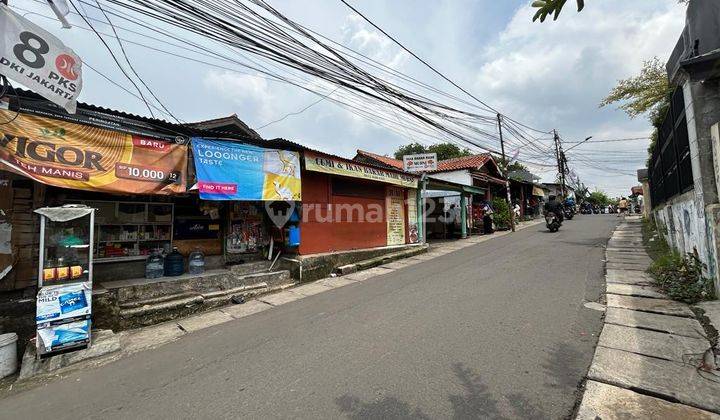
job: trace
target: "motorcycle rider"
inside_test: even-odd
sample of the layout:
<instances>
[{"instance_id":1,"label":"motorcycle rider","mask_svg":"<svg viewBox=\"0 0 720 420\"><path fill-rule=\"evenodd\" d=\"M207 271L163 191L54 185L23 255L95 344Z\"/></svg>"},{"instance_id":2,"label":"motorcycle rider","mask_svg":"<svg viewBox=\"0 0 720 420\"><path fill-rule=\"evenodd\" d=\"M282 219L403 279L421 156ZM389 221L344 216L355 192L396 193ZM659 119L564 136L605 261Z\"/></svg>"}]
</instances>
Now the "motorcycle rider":
<instances>
[{"instance_id":1,"label":"motorcycle rider","mask_svg":"<svg viewBox=\"0 0 720 420\"><path fill-rule=\"evenodd\" d=\"M554 213L557 218L561 223L563 220L563 207L561 203L556 200L556 195L549 195L549 202L545 203L544 210L546 216L550 212Z\"/></svg>"}]
</instances>

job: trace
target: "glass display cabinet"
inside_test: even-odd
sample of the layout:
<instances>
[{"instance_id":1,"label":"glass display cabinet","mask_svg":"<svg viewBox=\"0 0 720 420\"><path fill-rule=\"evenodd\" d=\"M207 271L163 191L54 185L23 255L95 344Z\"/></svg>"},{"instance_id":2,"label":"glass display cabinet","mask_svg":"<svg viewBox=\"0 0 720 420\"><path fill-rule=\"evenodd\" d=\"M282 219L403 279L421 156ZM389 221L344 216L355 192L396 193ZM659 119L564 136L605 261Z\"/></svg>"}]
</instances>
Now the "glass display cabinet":
<instances>
[{"instance_id":1,"label":"glass display cabinet","mask_svg":"<svg viewBox=\"0 0 720 420\"><path fill-rule=\"evenodd\" d=\"M92 291L94 224L95 209L82 205L67 205L60 207L48 207L35 210L40 216L40 237L38 267L38 287L36 317L37 333L36 341L38 357L44 357L54 354L87 347L90 343Z\"/></svg>"}]
</instances>

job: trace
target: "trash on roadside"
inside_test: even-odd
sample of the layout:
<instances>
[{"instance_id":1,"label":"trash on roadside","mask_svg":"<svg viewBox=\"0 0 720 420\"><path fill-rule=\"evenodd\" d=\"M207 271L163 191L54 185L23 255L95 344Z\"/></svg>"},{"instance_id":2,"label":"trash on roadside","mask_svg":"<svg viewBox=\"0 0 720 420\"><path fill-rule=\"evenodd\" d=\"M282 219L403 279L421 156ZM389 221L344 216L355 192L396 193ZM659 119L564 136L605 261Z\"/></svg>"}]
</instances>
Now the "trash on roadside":
<instances>
[{"instance_id":1,"label":"trash on roadside","mask_svg":"<svg viewBox=\"0 0 720 420\"><path fill-rule=\"evenodd\" d=\"M245 303L245 299L243 295L235 295L231 297L231 302L235 304L241 304Z\"/></svg>"}]
</instances>

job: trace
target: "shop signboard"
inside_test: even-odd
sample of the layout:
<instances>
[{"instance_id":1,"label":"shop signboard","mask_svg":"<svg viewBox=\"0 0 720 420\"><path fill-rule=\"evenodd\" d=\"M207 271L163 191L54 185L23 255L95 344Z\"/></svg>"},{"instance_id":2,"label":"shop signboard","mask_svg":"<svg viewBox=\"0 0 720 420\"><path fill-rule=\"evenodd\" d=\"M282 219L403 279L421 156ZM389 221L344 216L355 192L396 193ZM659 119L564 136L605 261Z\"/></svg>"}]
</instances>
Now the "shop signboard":
<instances>
[{"instance_id":1,"label":"shop signboard","mask_svg":"<svg viewBox=\"0 0 720 420\"><path fill-rule=\"evenodd\" d=\"M389 186L386 199L387 227L387 245L400 245L405 244L405 218L404 197L404 193L402 189Z\"/></svg>"},{"instance_id":2,"label":"shop signboard","mask_svg":"<svg viewBox=\"0 0 720 420\"><path fill-rule=\"evenodd\" d=\"M0 119L8 122L0 126L0 169L10 170L45 184L66 188L118 193L149 194L169 194L186 192L186 176L187 146L173 143L154 138L116 131L0 109Z\"/></svg>"},{"instance_id":3,"label":"shop signboard","mask_svg":"<svg viewBox=\"0 0 720 420\"><path fill-rule=\"evenodd\" d=\"M407 205L408 221L408 225L409 243L419 243L418 213L417 200L417 189L408 189L407 194Z\"/></svg>"},{"instance_id":4,"label":"shop signboard","mask_svg":"<svg viewBox=\"0 0 720 420\"><path fill-rule=\"evenodd\" d=\"M343 176L358 178L386 183L404 187L417 188L418 178L411 175L395 172L347 161L329 156L317 154L313 152L305 152L305 168L309 171L314 171Z\"/></svg>"},{"instance_id":5,"label":"shop signboard","mask_svg":"<svg viewBox=\"0 0 720 420\"><path fill-rule=\"evenodd\" d=\"M437 153L427 153L425 154L404 155L403 160L404 170L410 172L422 172L433 171L437 170Z\"/></svg>"},{"instance_id":6,"label":"shop signboard","mask_svg":"<svg viewBox=\"0 0 720 420\"><path fill-rule=\"evenodd\" d=\"M10 79L20 83L49 100L61 106L70 113L75 113L77 98L82 88L82 63L79 57L56 37L14 11L0 3L0 27L2 31L0 38L0 73Z\"/></svg>"},{"instance_id":7,"label":"shop signboard","mask_svg":"<svg viewBox=\"0 0 720 420\"><path fill-rule=\"evenodd\" d=\"M268 201L301 201L301 186L299 156L297 152L274 149L266 149L236 142L202 138L193 138L192 143L198 190L201 199L209 200Z\"/></svg>"}]
</instances>

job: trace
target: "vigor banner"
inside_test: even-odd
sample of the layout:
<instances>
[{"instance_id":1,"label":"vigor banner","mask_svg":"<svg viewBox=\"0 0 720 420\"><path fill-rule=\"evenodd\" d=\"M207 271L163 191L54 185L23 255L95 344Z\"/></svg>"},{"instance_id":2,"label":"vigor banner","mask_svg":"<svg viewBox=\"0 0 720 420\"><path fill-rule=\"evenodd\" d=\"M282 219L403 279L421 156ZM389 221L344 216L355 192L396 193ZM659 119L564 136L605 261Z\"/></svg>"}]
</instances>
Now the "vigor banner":
<instances>
[{"instance_id":1,"label":"vigor banner","mask_svg":"<svg viewBox=\"0 0 720 420\"><path fill-rule=\"evenodd\" d=\"M162 140L48 118L0 109L0 122L9 121L0 125L0 169L13 171L42 183L59 187L108 192L146 194L169 194L186 192L187 146L170 143Z\"/></svg>"}]
</instances>

